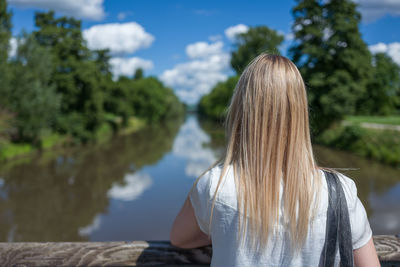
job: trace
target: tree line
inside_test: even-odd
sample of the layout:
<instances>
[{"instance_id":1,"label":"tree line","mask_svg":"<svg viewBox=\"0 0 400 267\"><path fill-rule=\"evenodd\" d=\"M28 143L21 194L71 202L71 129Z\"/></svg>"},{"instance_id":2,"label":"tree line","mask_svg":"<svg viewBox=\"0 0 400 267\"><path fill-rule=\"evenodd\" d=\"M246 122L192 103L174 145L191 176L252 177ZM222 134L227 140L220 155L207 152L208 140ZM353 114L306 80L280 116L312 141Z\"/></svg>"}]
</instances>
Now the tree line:
<instances>
[{"instance_id":1,"label":"tree line","mask_svg":"<svg viewBox=\"0 0 400 267\"><path fill-rule=\"evenodd\" d=\"M361 16L356 8L357 4L350 0L296 0L297 4L292 10L294 21L292 28L294 38L291 46L288 51L288 55L298 67L306 83L313 135L317 136L342 120L347 115L383 115L400 114L400 67L390 57L383 53L371 54L359 31ZM223 119L238 78L243 70L251 60L262 52L279 54L279 48L285 37L277 31L262 25L249 28L248 32L237 35L235 47L231 54L231 65L237 74L219 83L206 95L201 98L198 107L200 113L215 120Z\"/></svg>"},{"instance_id":2,"label":"tree line","mask_svg":"<svg viewBox=\"0 0 400 267\"><path fill-rule=\"evenodd\" d=\"M11 32L12 28L11 13L7 8L7 1L0 1L0 140L7 140L17 143L30 143L40 147L43 134L50 132L72 136L74 141L86 143L95 140L96 134L105 125L109 125L115 130L128 126L131 117L139 118L149 124L182 115L185 107L170 88L166 87L154 76L144 77L142 69L137 69L132 78L123 76L115 80L111 72L109 50L89 50L82 35L81 21L70 17L56 17L52 11L35 13L35 30L30 33L23 33L17 39L18 47L15 57L9 58Z\"/></svg>"}]
</instances>

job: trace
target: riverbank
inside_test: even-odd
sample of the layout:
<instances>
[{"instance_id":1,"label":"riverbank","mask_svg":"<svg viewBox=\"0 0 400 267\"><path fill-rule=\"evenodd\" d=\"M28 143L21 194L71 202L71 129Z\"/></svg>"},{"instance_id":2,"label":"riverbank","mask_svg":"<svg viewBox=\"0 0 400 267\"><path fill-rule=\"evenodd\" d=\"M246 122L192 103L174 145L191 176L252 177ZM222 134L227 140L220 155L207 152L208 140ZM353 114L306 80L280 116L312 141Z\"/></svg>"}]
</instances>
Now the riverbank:
<instances>
[{"instance_id":1,"label":"riverbank","mask_svg":"<svg viewBox=\"0 0 400 267\"><path fill-rule=\"evenodd\" d=\"M5 161L28 157L37 153L54 149L59 149L76 146L77 144L72 136L49 132L48 132L43 134L38 145L34 145L30 143L14 143L6 139L0 139L0 163ZM130 117L128 121L127 125L122 128L113 128L112 124L107 122L102 125L95 134L95 138L92 143L99 144L107 142L114 134L127 135L139 131L148 125L144 119L134 117Z\"/></svg>"},{"instance_id":2,"label":"riverbank","mask_svg":"<svg viewBox=\"0 0 400 267\"><path fill-rule=\"evenodd\" d=\"M363 122L352 123L347 120L345 124L337 125L325 131L319 136L314 139L315 143L325 146L341 150L348 151L360 156L368 158L397 167L400 167L400 134L398 130L382 127L380 129L363 127Z\"/></svg>"}]
</instances>

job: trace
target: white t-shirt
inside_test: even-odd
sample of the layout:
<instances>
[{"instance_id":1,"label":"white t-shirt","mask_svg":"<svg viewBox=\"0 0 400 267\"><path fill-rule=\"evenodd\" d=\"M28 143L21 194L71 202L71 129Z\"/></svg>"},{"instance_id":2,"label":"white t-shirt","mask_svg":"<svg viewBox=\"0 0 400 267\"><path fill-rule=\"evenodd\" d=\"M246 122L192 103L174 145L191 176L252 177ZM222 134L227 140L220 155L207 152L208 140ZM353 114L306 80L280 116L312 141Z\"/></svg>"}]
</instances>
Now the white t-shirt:
<instances>
[{"instance_id":1,"label":"white t-shirt","mask_svg":"<svg viewBox=\"0 0 400 267\"><path fill-rule=\"evenodd\" d=\"M322 249L325 241L326 221L326 213L328 205L328 193L326 180L322 178L322 185L318 209L314 221L310 223L307 237L304 245L299 254L290 253L290 242L283 226L279 225L276 234L271 234L266 249L258 254L250 251L246 245L242 245L237 242L238 216L235 183L233 175L233 168L229 167L226 176L220 186L215 203L211 230L209 234L209 221L213 196L222 168L218 165L206 173L198 182L189 195L199 227L205 233L211 236L213 251L211 266L227 266L231 267L242 266L318 266ZM354 182L349 178L343 175L339 175L348 206L352 235L353 250L359 248L366 244L373 235L368 221L365 209L357 196L357 190ZM338 252L336 256L335 266L339 265L340 257Z\"/></svg>"}]
</instances>

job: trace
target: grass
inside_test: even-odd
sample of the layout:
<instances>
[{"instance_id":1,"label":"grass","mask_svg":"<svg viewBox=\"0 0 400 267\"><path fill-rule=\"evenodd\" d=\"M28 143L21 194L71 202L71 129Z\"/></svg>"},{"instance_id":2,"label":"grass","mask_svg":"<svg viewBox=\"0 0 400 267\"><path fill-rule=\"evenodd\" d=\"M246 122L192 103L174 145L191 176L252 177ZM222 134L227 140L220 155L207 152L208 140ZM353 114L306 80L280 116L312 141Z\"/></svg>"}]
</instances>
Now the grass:
<instances>
[{"instance_id":1,"label":"grass","mask_svg":"<svg viewBox=\"0 0 400 267\"><path fill-rule=\"evenodd\" d=\"M9 142L1 142L0 145L0 161L1 161L12 158L17 156L24 155L31 153L34 149L32 145L24 143L22 144L17 144Z\"/></svg>"},{"instance_id":2,"label":"grass","mask_svg":"<svg viewBox=\"0 0 400 267\"><path fill-rule=\"evenodd\" d=\"M96 141L98 144L102 144L108 141L111 137L113 133L113 130L109 123L103 123L97 131L96 130L95 137Z\"/></svg>"},{"instance_id":3,"label":"grass","mask_svg":"<svg viewBox=\"0 0 400 267\"><path fill-rule=\"evenodd\" d=\"M374 123L379 124L396 125L400 125L400 115L394 115L390 116L347 116L345 119L346 121L354 123Z\"/></svg>"},{"instance_id":4,"label":"grass","mask_svg":"<svg viewBox=\"0 0 400 267\"><path fill-rule=\"evenodd\" d=\"M128 125L120 130L120 134L125 135L130 134L139 130L146 126L146 121L142 119L135 117L130 117L128 121Z\"/></svg>"},{"instance_id":5,"label":"grass","mask_svg":"<svg viewBox=\"0 0 400 267\"><path fill-rule=\"evenodd\" d=\"M61 145L66 142L67 136L65 136L55 133L49 133L42 137L41 141L41 145L42 149L48 149L54 147L58 145Z\"/></svg>"}]
</instances>

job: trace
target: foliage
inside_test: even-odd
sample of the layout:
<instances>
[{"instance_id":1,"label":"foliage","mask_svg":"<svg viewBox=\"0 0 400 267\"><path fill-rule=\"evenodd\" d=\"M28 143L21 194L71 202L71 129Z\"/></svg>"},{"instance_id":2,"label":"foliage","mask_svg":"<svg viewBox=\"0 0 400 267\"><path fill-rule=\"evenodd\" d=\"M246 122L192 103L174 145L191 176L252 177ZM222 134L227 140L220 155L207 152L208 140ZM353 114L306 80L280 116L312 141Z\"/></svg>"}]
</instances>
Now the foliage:
<instances>
[{"instance_id":1,"label":"foliage","mask_svg":"<svg viewBox=\"0 0 400 267\"><path fill-rule=\"evenodd\" d=\"M265 26L259 26L255 27L251 27L247 32L236 35L236 51L232 51L231 64L232 68L240 75L241 73L250 62L254 58L258 56L261 52L265 52L275 54L280 54L278 48L284 39L284 37L276 31Z\"/></svg>"},{"instance_id":2,"label":"foliage","mask_svg":"<svg viewBox=\"0 0 400 267\"><path fill-rule=\"evenodd\" d=\"M4 109L0 109L0 141L4 140L8 140L13 128L13 122L15 114L11 113L11 112Z\"/></svg>"},{"instance_id":3,"label":"foliage","mask_svg":"<svg viewBox=\"0 0 400 267\"><path fill-rule=\"evenodd\" d=\"M149 122L156 122L167 118L168 115L173 115L179 113L183 108L183 106L180 107L179 102L177 98L174 94L172 90L163 86L155 77L149 77L141 79L135 81L132 85L131 99L134 112L137 116L141 118L145 118Z\"/></svg>"},{"instance_id":4,"label":"foliage","mask_svg":"<svg viewBox=\"0 0 400 267\"><path fill-rule=\"evenodd\" d=\"M56 93L54 85L50 85L51 66L51 58L48 49L38 45L32 35L24 35L22 38L23 42L20 40L16 59L12 61L11 65L12 69L12 78L10 84L12 90L9 91L7 98L8 100L6 106L9 110L15 113L14 127L16 128L13 139L20 142L23 141L37 144L39 140L41 131L46 128L48 128L53 124L59 108L60 99Z\"/></svg>"},{"instance_id":5,"label":"foliage","mask_svg":"<svg viewBox=\"0 0 400 267\"><path fill-rule=\"evenodd\" d=\"M8 55L9 46L9 42L11 35L11 30L12 26L11 19L11 14L7 9L7 2L5 1L1 1L0 4L0 63L4 63L7 61Z\"/></svg>"},{"instance_id":6,"label":"foliage","mask_svg":"<svg viewBox=\"0 0 400 267\"><path fill-rule=\"evenodd\" d=\"M177 116L183 112L183 106L171 89L166 87L155 77L149 77L138 79L130 79L126 77L123 77L119 79L118 83L122 89L121 92L125 92L131 111L137 117L145 119L147 122L152 123L157 122L172 117Z\"/></svg>"},{"instance_id":7,"label":"foliage","mask_svg":"<svg viewBox=\"0 0 400 267\"><path fill-rule=\"evenodd\" d=\"M55 17L54 12L35 13L36 30L29 34L22 35L18 41L18 52L16 57L9 59L8 56L11 33L11 13L7 11L7 3L1 0L0 6L0 139L3 148L7 147L7 157L29 151L25 149L14 149L14 143L18 142L20 146L47 148L60 143L71 142L102 142L115 131L125 128L125 132L131 132L145 123L152 123L180 116L184 113L184 106L178 99L172 89L166 87L155 77L144 77L142 68L137 69L133 78L123 77L116 81L112 79L110 60L111 56L108 50L89 50L82 36L81 21L67 17Z\"/></svg>"},{"instance_id":8,"label":"foliage","mask_svg":"<svg viewBox=\"0 0 400 267\"><path fill-rule=\"evenodd\" d=\"M142 78L143 78L143 69L141 68L137 68L139 69L136 69L135 73L133 78L135 79L133 80L138 80Z\"/></svg>"},{"instance_id":9,"label":"foliage","mask_svg":"<svg viewBox=\"0 0 400 267\"><path fill-rule=\"evenodd\" d=\"M12 28L11 19L11 13L7 9L7 1L0 1L0 95L2 96L0 99L0 109L4 106L7 101L5 96L8 94L9 88L10 71L7 64L9 48L9 43L11 35L11 26Z\"/></svg>"},{"instance_id":10,"label":"foliage","mask_svg":"<svg viewBox=\"0 0 400 267\"><path fill-rule=\"evenodd\" d=\"M295 35L295 43L290 49L290 53L301 72L308 88L309 102L311 109L311 117L312 127L317 135L337 121L341 120L346 115L350 115L356 113L356 105L360 98L366 92L366 87L370 79L371 67L371 56L366 44L362 39L358 27L361 17L356 8L356 4L349 0L332 0L328 1L316 0L298 0L298 5L292 10L295 21L292 27Z\"/></svg>"},{"instance_id":11,"label":"foliage","mask_svg":"<svg viewBox=\"0 0 400 267\"><path fill-rule=\"evenodd\" d=\"M360 100L358 104L358 113L362 114L377 115L388 115L393 114L397 111L400 111L400 66L395 63L391 58L391 57L383 53L378 53L373 56L373 61L372 80L368 83L366 92Z\"/></svg>"},{"instance_id":12,"label":"foliage","mask_svg":"<svg viewBox=\"0 0 400 267\"><path fill-rule=\"evenodd\" d=\"M358 125L350 125L346 126L337 126L324 131L315 141L320 144L352 152L360 156L366 157L377 160L384 163L396 166L400 166L400 136L397 131L389 130L378 130L362 128Z\"/></svg>"},{"instance_id":13,"label":"foliage","mask_svg":"<svg viewBox=\"0 0 400 267\"><path fill-rule=\"evenodd\" d=\"M114 114L122 119L122 126L126 126L128 122L129 117L133 115L133 107L128 99L129 99L129 86L125 86L123 79L130 80L129 78L123 76L119 81L110 83L105 94L104 108L106 112L110 114ZM118 125L114 126L118 128Z\"/></svg>"},{"instance_id":14,"label":"foliage","mask_svg":"<svg viewBox=\"0 0 400 267\"><path fill-rule=\"evenodd\" d=\"M36 27L39 29L34 32L36 39L41 46L48 47L52 53L53 63L51 80L55 84L57 91L62 96L61 109L61 115L57 122L57 129L63 133L69 133L86 142L93 138L94 132L99 128L103 121L103 94L101 85L102 77L101 68L106 66L100 64L97 66L99 58L105 54L101 54L96 58L90 50L86 47L82 36L81 27L81 22L72 18L63 17L55 18L53 11L46 13L36 13L35 18Z\"/></svg>"},{"instance_id":15,"label":"foliage","mask_svg":"<svg viewBox=\"0 0 400 267\"><path fill-rule=\"evenodd\" d=\"M219 82L212 90L210 93L202 97L199 103L199 110L200 114L215 120L219 120L224 118L226 110L228 106L237 82L238 82L239 76L232 76L227 80L223 82Z\"/></svg>"}]
</instances>

